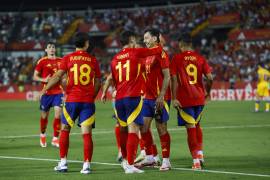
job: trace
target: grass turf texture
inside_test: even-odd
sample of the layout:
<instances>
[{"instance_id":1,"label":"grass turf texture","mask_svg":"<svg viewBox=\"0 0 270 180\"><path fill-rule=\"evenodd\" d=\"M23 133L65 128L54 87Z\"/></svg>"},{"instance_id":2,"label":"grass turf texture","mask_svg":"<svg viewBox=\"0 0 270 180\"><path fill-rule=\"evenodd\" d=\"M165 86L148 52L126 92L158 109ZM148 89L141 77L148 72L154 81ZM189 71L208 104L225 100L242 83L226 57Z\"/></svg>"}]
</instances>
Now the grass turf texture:
<instances>
[{"instance_id":1,"label":"grass turf texture","mask_svg":"<svg viewBox=\"0 0 270 180\"><path fill-rule=\"evenodd\" d=\"M52 112L49 121L47 136L48 148L41 148L39 145L39 111L37 102L7 101L0 101L0 180L1 179L61 179L72 178L73 180L80 179L126 179L183 179L269 179L270 177L262 177L232 174L224 174L204 172L196 172L183 169L174 169L168 172L159 172L158 169L146 168L144 174L139 174L125 175L122 169L117 165L116 158L117 152L113 129L115 122L111 117L112 111L110 102L103 104L99 102L96 103L96 128L93 132L94 147L93 162L99 162L110 163L113 165L92 164L93 173L89 175L81 175L79 172L83 163L69 163L69 172L65 174L60 174L53 171L53 167L58 163L52 161L5 159L1 156L20 157L50 159L58 160L58 149L50 146L52 131ZM206 170L237 172L248 174L265 174L270 175L270 132L270 113L261 112L257 113L252 112L254 106L253 102L210 102L206 108L203 115L202 124L204 135L204 149L206 161ZM190 169L192 160L187 145L185 128L177 128L176 114L174 109L171 109L171 117L169 121L169 125L172 142L171 143L171 163L174 168L185 168ZM83 145L79 127L73 127L71 136L68 159L81 161L83 158ZM160 154L161 154L159 140L156 130L154 131L155 139ZM25 135L38 135L35 137L6 137L9 136L23 136Z\"/></svg>"}]
</instances>

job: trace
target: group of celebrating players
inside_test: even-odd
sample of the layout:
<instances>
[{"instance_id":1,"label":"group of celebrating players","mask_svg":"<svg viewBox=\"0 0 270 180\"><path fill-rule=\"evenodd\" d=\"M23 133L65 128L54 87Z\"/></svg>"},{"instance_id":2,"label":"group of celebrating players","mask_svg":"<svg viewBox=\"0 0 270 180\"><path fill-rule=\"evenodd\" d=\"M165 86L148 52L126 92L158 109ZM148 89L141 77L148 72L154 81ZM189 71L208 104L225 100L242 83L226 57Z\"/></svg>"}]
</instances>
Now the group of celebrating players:
<instances>
[{"instance_id":1,"label":"group of celebrating players","mask_svg":"<svg viewBox=\"0 0 270 180\"><path fill-rule=\"evenodd\" d=\"M177 109L178 126L186 126L188 144L193 161L192 168L196 170L201 169L204 161L203 152L203 137L200 122L205 102L209 96L213 80L210 67L205 59L193 50L190 34L182 34L179 40L180 53L174 55L171 61L162 46L160 32L156 29L149 29L144 32L143 41L147 47L141 48L137 41L138 36L130 31L121 32L120 39L123 48L111 60L111 73L108 77L103 89L101 99L104 103L109 85L115 86L115 94L114 111L117 123L115 128L122 160L121 164L126 174L143 172L142 167L160 165L159 170L166 171L171 169L170 156L171 139L167 126L169 115L170 104ZM41 112L40 124L41 130L40 145L46 148L46 129L48 121L48 114L50 107L55 107L54 136L51 144L60 148L60 161L54 170L60 172L68 171L67 160L70 130L78 117L78 125L82 131L84 146L84 161L81 174L91 174L90 164L93 152L92 129L95 125L95 99L101 87L100 79L101 75L98 62L95 57L86 52L89 46L89 36L85 33L77 33L74 39L76 50L60 59L55 56L55 47L54 43L48 43L46 48L47 56L38 61L34 74L34 79L41 82L45 85L40 93L40 106ZM151 123L154 118L162 150L162 163L159 164L156 158L157 152L151 131ZM139 143L145 155L140 159L135 160ZM61 85L65 86L65 100L63 108L61 109L63 95ZM60 115L61 117L61 129L60 126ZM61 137L58 139L59 131Z\"/></svg>"}]
</instances>

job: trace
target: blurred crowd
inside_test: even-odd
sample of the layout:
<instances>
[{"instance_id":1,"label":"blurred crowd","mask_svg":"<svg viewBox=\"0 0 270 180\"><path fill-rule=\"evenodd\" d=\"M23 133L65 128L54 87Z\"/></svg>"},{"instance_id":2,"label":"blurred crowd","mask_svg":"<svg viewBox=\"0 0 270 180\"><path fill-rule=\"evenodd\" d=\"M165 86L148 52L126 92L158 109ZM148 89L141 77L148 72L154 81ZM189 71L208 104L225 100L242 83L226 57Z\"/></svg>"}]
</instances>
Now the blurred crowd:
<instances>
[{"instance_id":1,"label":"blurred crowd","mask_svg":"<svg viewBox=\"0 0 270 180\"><path fill-rule=\"evenodd\" d=\"M147 8L138 7L128 10L112 9L96 11L89 8L85 11L71 12L50 10L46 13L42 12L38 12L34 14L0 14L0 43L10 43L14 41L20 42L39 41L51 39L57 39L61 37L70 24L78 17L82 17L86 23L102 23L107 24L110 30L123 29L127 30L131 29L140 34L148 27L152 27L160 29L162 34L172 41L166 41L172 55L175 51L175 41L181 32L190 32L199 24L213 16L231 13L239 13L241 22L239 28L244 29L261 28L270 27L270 4L268 0L240 0L238 1L222 1L218 3L201 3L192 5L170 6ZM219 43L214 37L206 39L202 39L201 43L195 48L205 56L213 67L216 80L233 82L240 81L251 81L256 80L255 68L258 61L269 62L270 58L270 42L266 40L257 42L233 42L226 40ZM0 84L5 85L22 79L27 83L32 83L31 78L33 71L33 58L29 57L25 57L13 58L9 56L0 58ZM108 70L108 63L102 62L101 69L105 74Z\"/></svg>"}]
</instances>

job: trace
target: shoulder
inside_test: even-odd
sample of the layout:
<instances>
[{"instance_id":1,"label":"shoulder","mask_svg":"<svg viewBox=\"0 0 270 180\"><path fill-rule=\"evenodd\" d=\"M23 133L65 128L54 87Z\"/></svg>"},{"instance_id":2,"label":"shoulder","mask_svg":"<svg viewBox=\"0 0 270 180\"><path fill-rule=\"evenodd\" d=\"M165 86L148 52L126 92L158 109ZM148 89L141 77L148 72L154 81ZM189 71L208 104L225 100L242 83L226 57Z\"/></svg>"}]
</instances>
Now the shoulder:
<instances>
[{"instance_id":1,"label":"shoulder","mask_svg":"<svg viewBox=\"0 0 270 180\"><path fill-rule=\"evenodd\" d=\"M48 60L47 56L46 56L42 58L37 61L37 64L41 64L45 62L46 62L47 58Z\"/></svg>"}]
</instances>

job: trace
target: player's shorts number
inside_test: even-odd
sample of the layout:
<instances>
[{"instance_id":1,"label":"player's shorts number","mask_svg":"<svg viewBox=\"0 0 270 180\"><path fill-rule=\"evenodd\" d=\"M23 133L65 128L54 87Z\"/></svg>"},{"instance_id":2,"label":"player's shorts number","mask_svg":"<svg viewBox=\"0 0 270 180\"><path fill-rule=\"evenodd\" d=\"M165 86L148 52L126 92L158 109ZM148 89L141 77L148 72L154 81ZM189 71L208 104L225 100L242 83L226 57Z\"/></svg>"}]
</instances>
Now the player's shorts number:
<instances>
[{"instance_id":1,"label":"player's shorts number","mask_svg":"<svg viewBox=\"0 0 270 180\"><path fill-rule=\"evenodd\" d=\"M74 72L74 85L78 85L78 83L79 81L81 85L85 85L89 84L90 80L91 67L87 64L82 64L79 68L79 73L78 70L78 64L74 64L72 68L69 70L72 72Z\"/></svg>"},{"instance_id":2,"label":"player's shorts number","mask_svg":"<svg viewBox=\"0 0 270 180\"><path fill-rule=\"evenodd\" d=\"M189 77L190 76L191 76L193 80L189 80L189 84L196 84L197 82L197 68L194 64L190 64L186 67L186 71Z\"/></svg>"},{"instance_id":3,"label":"player's shorts number","mask_svg":"<svg viewBox=\"0 0 270 180\"><path fill-rule=\"evenodd\" d=\"M125 78L126 76L126 81L129 81L130 67L130 60L127 60L125 64L124 64L122 68L122 63L120 62L119 61L116 67L116 70L118 70L118 73L119 77L118 78L120 83L123 79L122 74L123 76L122 69L125 68L126 68L126 74Z\"/></svg>"}]
</instances>

